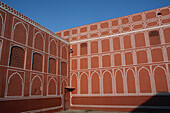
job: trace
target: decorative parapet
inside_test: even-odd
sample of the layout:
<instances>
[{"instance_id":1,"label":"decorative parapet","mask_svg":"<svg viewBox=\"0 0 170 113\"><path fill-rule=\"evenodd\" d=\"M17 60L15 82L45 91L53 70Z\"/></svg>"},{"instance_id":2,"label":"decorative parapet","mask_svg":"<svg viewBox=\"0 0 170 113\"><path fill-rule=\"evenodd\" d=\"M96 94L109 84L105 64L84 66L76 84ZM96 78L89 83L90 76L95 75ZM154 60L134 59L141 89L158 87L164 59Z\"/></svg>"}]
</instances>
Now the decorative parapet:
<instances>
[{"instance_id":1,"label":"decorative parapet","mask_svg":"<svg viewBox=\"0 0 170 113\"><path fill-rule=\"evenodd\" d=\"M69 44L66 40L58 36L54 33L41 25L40 24L25 16L21 13L7 5L2 2L0 2L0 8L1 8L12 14L25 21L34 26L47 33L61 41L67 44Z\"/></svg>"}]
</instances>

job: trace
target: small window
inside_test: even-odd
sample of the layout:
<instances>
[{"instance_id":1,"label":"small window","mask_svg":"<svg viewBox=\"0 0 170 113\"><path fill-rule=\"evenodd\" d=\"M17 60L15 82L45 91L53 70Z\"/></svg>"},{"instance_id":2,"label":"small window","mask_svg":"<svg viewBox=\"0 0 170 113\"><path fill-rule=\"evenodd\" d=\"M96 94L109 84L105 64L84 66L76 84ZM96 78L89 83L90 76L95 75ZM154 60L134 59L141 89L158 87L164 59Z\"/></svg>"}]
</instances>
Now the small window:
<instances>
[{"instance_id":1,"label":"small window","mask_svg":"<svg viewBox=\"0 0 170 113\"><path fill-rule=\"evenodd\" d=\"M156 45L161 44L159 33L159 31L157 30L153 30L155 31L150 31L149 33L150 45Z\"/></svg>"},{"instance_id":2,"label":"small window","mask_svg":"<svg viewBox=\"0 0 170 113\"><path fill-rule=\"evenodd\" d=\"M22 68L24 67L24 58L25 52L23 48L17 46L13 46L11 49L10 61L9 66L17 67Z\"/></svg>"}]
</instances>

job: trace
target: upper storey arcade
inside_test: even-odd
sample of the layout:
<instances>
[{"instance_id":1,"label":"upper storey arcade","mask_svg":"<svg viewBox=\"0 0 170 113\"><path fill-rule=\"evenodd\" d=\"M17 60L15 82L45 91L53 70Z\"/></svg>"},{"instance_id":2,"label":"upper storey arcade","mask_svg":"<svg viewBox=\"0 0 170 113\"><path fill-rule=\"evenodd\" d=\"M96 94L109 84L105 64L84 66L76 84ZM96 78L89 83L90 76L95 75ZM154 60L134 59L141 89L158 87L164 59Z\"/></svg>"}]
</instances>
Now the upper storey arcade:
<instances>
[{"instance_id":1,"label":"upper storey arcade","mask_svg":"<svg viewBox=\"0 0 170 113\"><path fill-rule=\"evenodd\" d=\"M133 32L139 32L137 31L148 29L159 26L165 26L170 23L170 6L152 10L139 13L125 16L117 18L107 20L90 24L77 27L61 31L55 33L59 36L71 42L71 43L75 43L81 40L82 43L82 40L87 41L86 39L89 39L102 38L110 36L117 36Z\"/></svg>"},{"instance_id":2,"label":"upper storey arcade","mask_svg":"<svg viewBox=\"0 0 170 113\"><path fill-rule=\"evenodd\" d=\"M31 26L31 25L39 30L40 30L45 33L51 36L52 37L57 38L55 39L59 40L64 43L68 45L69 43L65 40L58 36L54 33L49 30L38 23L29 18L25 16L21 13L7 5L2 2L0 2L0 8L4 10L0 10L1 12L0 17L1 21L0 25L1 23L2 25L1 24L2 28L0 28L1 32L1 36L7 37L5 38L11 37L11 33L8 31L10 31L9 29L11 28L7 28L5 27L9 27L12 22L12 25L14 29L15 29L17 25L18 24L22 22L19 22L20 20L25 23L21 23L23 24L23 28L26 29L27 33L26 35L28 35L29 25ZM14 22L14 20L13 22L14 18L17 18L18 20ZM12 17L13 15L13 18L7 18L7 16ZM9 14L6 13L8 12Z\"/></svg>"},{"instance_id":3,"label":"upper storey arcade","mask_svg":"<svg viewBox=\"0 0 170 113\"><path fill-rule=\"evenodd\" d=\"M61 69L63 68L60 67L68 67L65 69L68 69L69 64L69 42L68 42L46 28L29 18L7 5L1 2L0 3L0 66L13 68L14 69L26 70L44 73L50 73L58 75L67 75L68 70L66 71Z\"/></svg>"}]
</instances>

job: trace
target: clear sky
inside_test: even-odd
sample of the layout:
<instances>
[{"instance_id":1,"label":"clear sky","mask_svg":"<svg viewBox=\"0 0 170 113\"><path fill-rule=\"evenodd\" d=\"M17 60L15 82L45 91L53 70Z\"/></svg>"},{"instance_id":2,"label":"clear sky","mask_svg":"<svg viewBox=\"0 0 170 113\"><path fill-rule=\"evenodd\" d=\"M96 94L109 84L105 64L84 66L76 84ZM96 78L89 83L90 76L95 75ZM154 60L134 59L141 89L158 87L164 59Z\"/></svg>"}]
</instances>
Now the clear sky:
<instances>
[{"instance_id":1,"label":"clear sky","mask_svg":"<svg viewBox=\"0 0 170 113\"><path fill-rule=\"evenodd\" d=\"M170 5L170 0L0 0L3 2L30 18L52 31L55 32L75 27L88 24L97 22L105 20L119 17L128 15L145 11L158 8L164 7Z\"/></svg>"}]
</instances>

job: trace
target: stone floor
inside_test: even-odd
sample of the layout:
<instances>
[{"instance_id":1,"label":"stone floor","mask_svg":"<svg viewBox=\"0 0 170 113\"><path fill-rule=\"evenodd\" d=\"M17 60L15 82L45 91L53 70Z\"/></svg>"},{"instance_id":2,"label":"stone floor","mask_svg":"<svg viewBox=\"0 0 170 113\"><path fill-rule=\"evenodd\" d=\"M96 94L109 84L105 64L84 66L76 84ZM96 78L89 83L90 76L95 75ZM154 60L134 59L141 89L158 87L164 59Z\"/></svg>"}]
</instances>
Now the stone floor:
<instances>
[{"instance_id":1,"label":"stone floor","mask_svg":"<svg viewBox=\"0 0 170 113\"><path fill-rule=\"evenodd\" d=\"M55 112L58 113L131 113L129 112L113 112L103 111L99 111L85 110L68 110L66 111ZM145 112L132 112L135 113L147 113Z\"/></svg>"}]
</instances>

